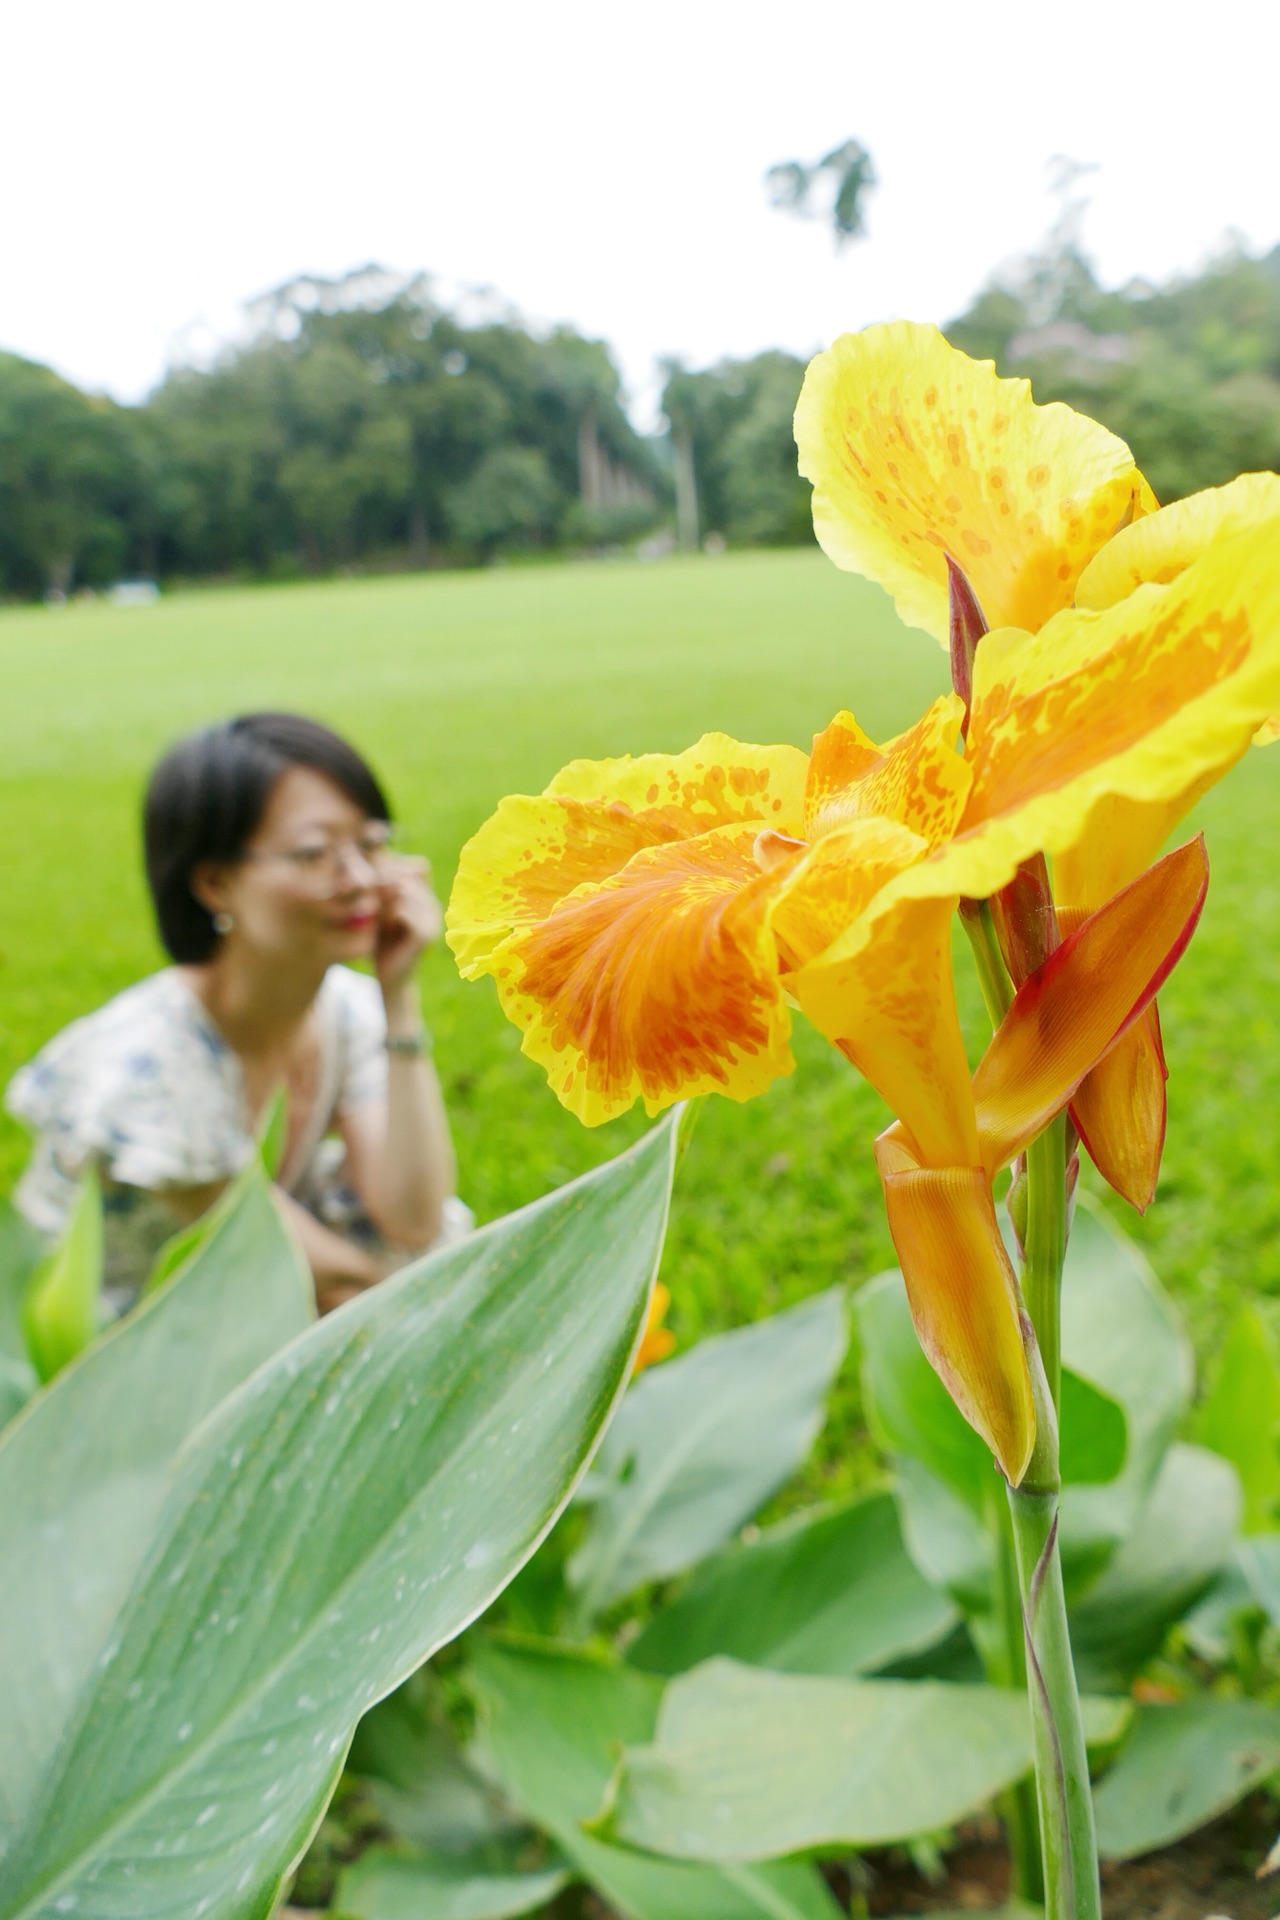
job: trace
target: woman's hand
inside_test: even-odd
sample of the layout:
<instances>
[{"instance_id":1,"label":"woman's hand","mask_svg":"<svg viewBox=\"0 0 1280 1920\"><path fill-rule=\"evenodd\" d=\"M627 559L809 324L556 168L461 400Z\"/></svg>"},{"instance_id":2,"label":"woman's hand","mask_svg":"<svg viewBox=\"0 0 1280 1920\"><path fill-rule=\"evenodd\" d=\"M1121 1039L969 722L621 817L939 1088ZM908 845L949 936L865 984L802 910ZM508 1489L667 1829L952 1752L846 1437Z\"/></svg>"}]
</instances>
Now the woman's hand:
<instances>
[{"instance_id":1,"label":"woman's hand","mask_svg":"<svg viewBox=\"0 0 1280 1920\"><path fill-rule=\"evenodd\" d=\"M439 937L443 923L442 909L429 884L429 862L418 856L392 856L380 885L381 900L373 963L386 1001L412 980L413 969L421 953Z\"/></svg>"}]
</instances>

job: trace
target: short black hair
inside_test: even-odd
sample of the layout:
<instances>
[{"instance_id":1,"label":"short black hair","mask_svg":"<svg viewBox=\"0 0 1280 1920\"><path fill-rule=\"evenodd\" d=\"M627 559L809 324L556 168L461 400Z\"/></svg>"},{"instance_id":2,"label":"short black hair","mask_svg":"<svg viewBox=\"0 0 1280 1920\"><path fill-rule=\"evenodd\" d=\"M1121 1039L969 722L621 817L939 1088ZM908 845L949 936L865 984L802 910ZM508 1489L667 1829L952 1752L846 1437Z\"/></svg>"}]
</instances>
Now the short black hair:
<instances>
[{"instance_id":1,"label":"short black hair","mask_svg":"<svg viewBox=\"0 0 1280 1920\"><path fill-rule=\"evenodd\" d=\"M198 963L212 957L219 939L210 911L195 897L190 884L195 868L204 861L238 861L261 821L272 789L290 766L309 767L329 778L370 818L389 822L391 815L382 787L361 754L332 730L305 716L284 712L261 712L243 715L185 738L167 752L152 772L144 802L144 840L146 871L162 942L175 962Z\"/></svg>"}]
</instances>

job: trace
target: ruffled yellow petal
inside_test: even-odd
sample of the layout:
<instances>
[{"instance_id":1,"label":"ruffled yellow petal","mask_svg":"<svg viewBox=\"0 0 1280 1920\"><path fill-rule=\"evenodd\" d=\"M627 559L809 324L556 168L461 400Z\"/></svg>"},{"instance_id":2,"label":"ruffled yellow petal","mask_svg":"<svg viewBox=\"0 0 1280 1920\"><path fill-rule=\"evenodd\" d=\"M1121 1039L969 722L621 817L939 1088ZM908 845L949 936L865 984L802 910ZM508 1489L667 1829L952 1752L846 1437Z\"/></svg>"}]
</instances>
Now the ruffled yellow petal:
<instances>
[{"instance_id":1,"label":"ruffled yellow petal","mask_svg":"<svg viewBox=\"0 0 1280 1920\"><path fill-rule=\"evenodd\" d=\"M1084 609L1106 610L1146 583L1168 584L1201 556L1211 539L1224 530L1242 531L1258 521L1280 516L1280 475L1265 472L1243 475L1223 487L1205 490L1151 513L1118 532L1089 563L1078 580L1074 603Z\"/></svg>"},{"instance_id":2,"label":"ruffled yellow petal","mask_svg":"<svg viewBox=\"0 0 1280 1920\"><path fill-rule=\"evenodd\" d=\"M892 595L901 618L946 642L948 628L947 554L965 571L991 627L1014 626L1033 631L1072 600L1081 571L1121 525L1156 504L1123 441L1060 403L1037 407L1026 380L999 380L991 363L975 361L955 349L932 327L899 322L844 336L809 366L794 422L802 473L814 483L814 525L820 544L838 566L873 578Z\"/></svg>"},{"instance_id":3,"label":"ruffled yellow petal","mask_svg":"<svg viewBox=\"0 0 1280 1920\"><path fill-rule=\"evenodd\" d=\"M1202 837L1168 855L1084 922L1022 987L972 1077L983 1163L989 1177L1019 1154L1067 1104L1086 1075L1149 1005L1189 941L1203 906L1209 876Z\"/></svg>"},{"instance_id":4,"label":"ruffled yellow petal","mask_svg":"<svg viewBox=\"0 0 1280 1920\"><path fill-rule=\"evenodd\" d=\"M1036 1431L1034 1400L1024 1344L1016 1281L998 1229L990 1186L982 1167L921 1167L900 1127L893 1127L877 1141L877 1155L891 1234L900 1260L914 1322L923 1350L964 1417L986 1442L1011 1484L1019 1484L1030 1462Z\"/></svg>"},{"instance_id":5,"label":"ruffled yellow petal","mask_svg":"<svg viewBox=\"0 0 1280 1920\"><path fill-rule=\"evenodd\" d=\"M1136 830L1140 811L1149 819L1142 835L1144 857L1202 792L1243 754L1263 720L1280 709L1280 519L1221 536L1169 586L1146 585L1105 613L1064 611L1037 634L990 633L978 648L969 742L974 780L956 847L980 840L1021 857L1040 848L1060 861L1081 839L1096 808L1125 800L1127 827ZM1076 874L1062 890L1063 901L1078 905Z\"/></svg>"},{"instance_id":6,"label":"ruffled yellow petal","mask_svg":"<svg viewBox=\"0 0 1280 1920\"><path fill-rule=\"evenodd\" d=\"M757 747L712 732L681 754L570 763L540 797L509 796L463 849L447 915L448 941L466 978L491 970L486 961L514 929L538 925L557 903L581 885L606 880L643 848L677 842L714 828L751 820L791 834L801 829L807 756L791 746Z\"/></svg>"},{"instance_id":7,"label":"ruffled yellow petal","mask_svg":"<svg viewBox=\"0 0 1280 1920\"><path fill-rule=\"evenodd\" d=\"M872 742L849 713L843 712L814 740L805 793L805 831L813 839L855 819L877 817L900 823L933 847L951 838L960 820L971 783L971 772L957 747L965 718L964 702L951 693L937 700L917 724L881 747Z\"/></svg>"},{"instance_id":8,"label":"ruffled yellow petal","mask_svg":"<svg viewBox=\"0 0 1280 1920\"><path fill-rule=\"evenodd\" d=\"M754 858L756 821L637 852L618 874L577 888L537 924L519 928L472 969L494 974L503 1010L524 1032L523 1050L544 1067L556 1096L588 1126L610 1119L641 1099L651 1115L679 1099L714 1090L736 1099L750 1098L792 1068L789 1022L767 910L788 868L763 873Z\"/></svg>"}]
</instances>

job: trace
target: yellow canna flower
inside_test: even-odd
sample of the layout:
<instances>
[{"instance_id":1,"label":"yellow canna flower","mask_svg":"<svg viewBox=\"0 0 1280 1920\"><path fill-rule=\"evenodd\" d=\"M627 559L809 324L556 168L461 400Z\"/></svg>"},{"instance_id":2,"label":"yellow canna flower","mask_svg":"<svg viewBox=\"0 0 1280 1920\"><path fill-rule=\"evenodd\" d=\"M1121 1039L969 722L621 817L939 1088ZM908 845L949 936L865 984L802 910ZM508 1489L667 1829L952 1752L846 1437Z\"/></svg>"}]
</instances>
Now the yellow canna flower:
<instances>
[{"instance_id":1,"label":"yellow canna flower","mask_svg":"<svg viewBox=\"0 0 1280 1920\"><path fill-rule=\"evenodd\" d=\"M991 363L972 361L931 328L902 323L845 337L811 364L795 419L801 471L814 481L814 525L824 549L841 565L866 574L890 590L903 617L952 642L955 683L967 690L968 660L958 661L946 614L958 588L971 640L988 625L1034 632L1067 606L1108 610L1144 584L1173 582L1221 532L1241 531L1280 512L1280 477L1254 474L1160 510L1122 442L1064 405L1036 406L1025 381L999 380ZM1072 1117L1103 1176L1140 1210L1153 1197L1165 1133L1167 1076L1154 1006L1079 1091ZM1168 815L1121 800L1102 801L1059 859L1053 880L1068 923L1098 906L1140 873L1195 796L1180 795ZM1280 711L1262 719L1254 739L1261 745L1280 736Z\"/></svg>"},{"instance_id":2,"label":"yellow canna flower","mask_svg":"<svg viewBox=\"0 0 1280 1920\"><path fill-rule=\"evenodd\" d=\"M899 322L844 336L809 365L794 421L802 474L813 483L814 528L822 548L840 567L867 575L891 593L901 618L945 641L948 633L948 553L963 570L990 625L1034 631L1073 600L1077 579L1118 529L1157 505L1127 446L1107 430L1061 403L1038 407L1025 380L998 378L992 363L971 360L931 326Z\"/></svg>"},{"instance_id":3,"label":"yellow canna flower","mask_svg":"<svg viewBox=\"0 0 1280 1920\"><path fill-rule=\"evenodd\" d=\"M670 1290L659 1280L654 1285L647 1311L643 1334L632 1371L633 1379L647 1368L668 1358L675 1348L675 1336L663 1323L670 1304Z\"/></svg>"}]
</instances>

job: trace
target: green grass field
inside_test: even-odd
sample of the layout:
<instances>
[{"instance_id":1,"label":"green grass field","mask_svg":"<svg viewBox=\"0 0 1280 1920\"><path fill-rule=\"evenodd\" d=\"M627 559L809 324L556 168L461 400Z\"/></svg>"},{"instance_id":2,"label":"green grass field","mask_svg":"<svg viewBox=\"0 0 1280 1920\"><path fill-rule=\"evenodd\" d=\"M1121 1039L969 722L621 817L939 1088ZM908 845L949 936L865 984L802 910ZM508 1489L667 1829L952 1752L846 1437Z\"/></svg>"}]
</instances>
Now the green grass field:
<instances>
[{"instance_id":1,"label":"green grass field","mask_svg":"<svg viewBox=\"0 0 1280 1920\"><path fill-rule=\"evenodd\" d=\"M0 1068L6 1076L53 1032L161 962L147 911L136 836L141 789L150 762L178 733L234 711L277 704L305 709L348 732L382 771L412 847L429 854L446 893L459 847L505 791L537 791L568 758L679 748L713 726L749 740L807 742L841 705L881 736L907 723L945 682L944 654L924 635L901 628L884 596L809 551L639 564L555 566L180 595L140 610L90 606L0 613L5 702L0 715ZM1277 866L1280 749L1252 754L1200 808L1214 871L1198 939L1162 997L1172 1116L1160 1196L1146 1221L1130 1223L1182 1304L1203 1357L1244 1295L1280 1293L1280 884ZM680 1340L773 1310L837 1278L860 1281L892 1258L869 1147L885 1109L814 1033L798 1031L798 1073L749 1106L709 1101L681 1178L665 1270ZM559 1108L498 1011L491 984L465 986L442 950L427 965L424 987L458 1142L462 1189L483 1219L522 1203L620 1148L644 1123L636 1115L590 1134ZM819 1471L836 1480L861 1472L856 1369L850 1364ZM2 1122L0 1183L11 1185L26 1152L19 1128ZM961 997L975 1046L983 1039L977 996L962 964Z\"/></svg>"}]
</instances>

